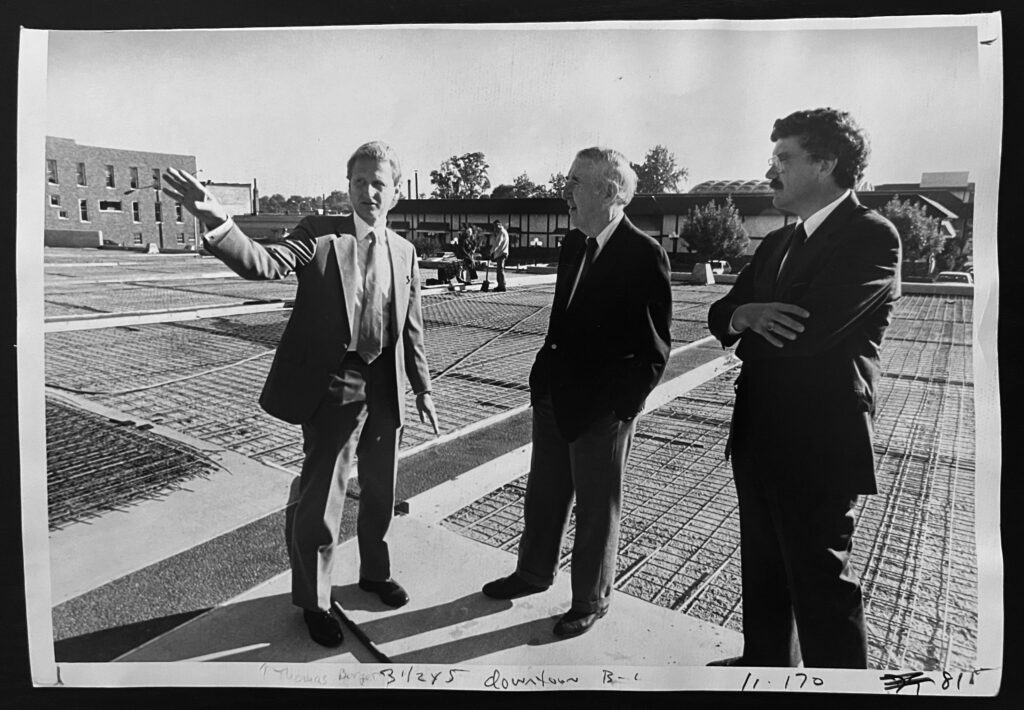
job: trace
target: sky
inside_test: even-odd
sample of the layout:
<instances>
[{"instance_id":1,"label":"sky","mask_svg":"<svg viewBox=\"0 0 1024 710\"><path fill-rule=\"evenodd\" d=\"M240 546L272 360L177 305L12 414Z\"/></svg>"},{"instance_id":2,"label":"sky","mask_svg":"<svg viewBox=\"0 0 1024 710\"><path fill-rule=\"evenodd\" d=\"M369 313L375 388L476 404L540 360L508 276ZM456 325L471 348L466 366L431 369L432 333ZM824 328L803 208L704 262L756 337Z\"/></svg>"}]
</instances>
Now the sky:
<instances>
[{"instance_id":1,"label":"sky","mask_svg":"<svg viewBox=\"0 0 1024 710\"><path fill-rule=\"evenodd\" d=\"M195 155L202 180L258 183L261 194L316 195L345 188L345 160L360 143L377 138L392 144L403 161L403 185L417 173L420 193L430 193L429 173L450 156L479 151L486 155L492 187L525 173L538 184L569 168L576 150L595 144L616 148L638 163L655 144L665 145L690 173L682 189L713 179L760 179L773 149L769 138L773 121L803 107L833 106L850 111L871 137L872 157L866 176L871 183L917 182L923 172L969 171L973 178L984 166L975 144L992 119L978 102L978 52L1002 50L981 44L974 26L868 28L863 20L805 24L681 23L327 28L263 30L52 31L48 43L46 133L88 145Z\"/></svg>"}]
</instances>

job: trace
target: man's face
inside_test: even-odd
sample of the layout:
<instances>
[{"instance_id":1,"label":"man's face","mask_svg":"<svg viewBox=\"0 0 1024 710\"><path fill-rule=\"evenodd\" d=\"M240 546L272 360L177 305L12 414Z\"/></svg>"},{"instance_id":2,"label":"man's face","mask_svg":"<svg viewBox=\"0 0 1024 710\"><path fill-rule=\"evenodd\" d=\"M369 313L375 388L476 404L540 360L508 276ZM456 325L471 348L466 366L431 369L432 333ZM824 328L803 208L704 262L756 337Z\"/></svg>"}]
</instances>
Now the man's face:
<instances>
[{"instance_id":1,"label":"man's face","mask_svg":"<svg viewBox=\"0 0 1024 710\"><path fill-rule=\"evenodd\" d=\"M773 162L766 174L774 191L773 204L779 209L796 214L801 214L801 208L814 203L822 188L820 162L814 159L801 145L798 136L777 139L773 152Z\"/></svg>"},{"instance_id":2,"label":"man's face","mask_svg":"<svg viewBox=\"0 0 1024 710\"><path fill-rule=\"evenodd\" d=\"M390 210L397 204L399 196L393 177L390 163L386 161L382 162L368 158L359 158L354 162L349 179L349 196L356 214L367 223L372 225L385 218Z\"/></svg>"},{"instance_id":3,"label":"man's face","mask_svg":"<svg viewBox=\"0 0 1024 710\"><path fill-rule=\"evenodd\" d=\"M611 201L606 183L597 173L597 168L591 160L578 158L573 163L567 176L563 196L568 204L571 224L590 236L596 236L609 220L608 207Z\"/></svg>"}]
</instances>

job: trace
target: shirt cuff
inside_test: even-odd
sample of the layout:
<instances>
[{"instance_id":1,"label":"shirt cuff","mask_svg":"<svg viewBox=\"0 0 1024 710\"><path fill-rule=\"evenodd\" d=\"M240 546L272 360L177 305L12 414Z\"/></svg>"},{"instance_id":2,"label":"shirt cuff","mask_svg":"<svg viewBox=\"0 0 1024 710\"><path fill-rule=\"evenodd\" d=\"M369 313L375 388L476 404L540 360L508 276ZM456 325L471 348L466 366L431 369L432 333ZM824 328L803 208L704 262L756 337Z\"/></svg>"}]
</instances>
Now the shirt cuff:
<instances>
[{"instance_id":1,"label":"shirt cuff","mask_svg":"<svg viewBox=\"0 0 1024 710\"><path fill-rule=\"evenodd\" d=\"M221 225L214 229L207 231L203 238L210 243L215 245L219 241L235 226L233 221L229 216L228 219Z\"/></svg>"}]
</instances>

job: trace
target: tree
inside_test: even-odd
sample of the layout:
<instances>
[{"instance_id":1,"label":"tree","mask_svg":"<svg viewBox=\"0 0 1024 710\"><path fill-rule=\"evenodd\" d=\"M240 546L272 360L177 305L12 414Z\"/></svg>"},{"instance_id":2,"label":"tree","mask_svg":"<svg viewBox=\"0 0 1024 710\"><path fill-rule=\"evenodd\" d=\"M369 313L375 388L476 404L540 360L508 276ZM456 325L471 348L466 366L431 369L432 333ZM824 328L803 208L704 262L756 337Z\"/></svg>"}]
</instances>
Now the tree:
<instances>
[{"instance_id":1,"label":"tree","mask_svg":"<svg viewBox=\"0 0 1024 710\"><path fill-rule=\"evenodd\" d=\"M494 188L490 196L493 199L506 199L515 197L515 186L508 184L501 184Z\"/></svg>"},{"instance_id":2,"label":"tree","mask_svg":"<svg viewBox=\"0 0 1024 710\"><path fill-rule=\"evenodd\" d=\"M734 259L745 253L749 240L738 211L732 201L731 197L727 197L724 203L720 205L713 201L700 205L690 210L681 232L680 236L686 243L690 251L696 254L701 261Z\"/></svg>"},{"instance_id":3,"label":"tree","mask_svg":"<svg viewBox=\"0 0 1024 710\"><path fill-rule=\"evenodd\" d=\"M326 211L337 213L351 211L352 207L347 193L339 190L334 190L327 196L325 201Z\"/></svg>"},{"instance_id":4,"label":"tree","mask_svg":"<svg viewBox=\"0 0 1024 710\"><path fill-rule=\"evenodd\" d=\"M679 182L687 177L689 171L684 167L677 166L675 155L665 147L659 144L649 150L642 165L630 163L638 178L637 192L656 194L677 191Z\"/></svg>"},{"instance_id":5,"label":"tree","mask_svg":"<svg viewBox=\"0 0 1024 710\"><path fill-rule=\"evenodd\" d=\"M440 169L431 171L430 176L431 181L435 186L432 195L437 198L480 198L486 190L490 189L490 182L487 176L487 170L489 166L482 152L466 153L461 156L452 156L441 164Z\"/></svg>"},{"instance_id":6,"label":"tree","mask_svg":"<svg viewBox=\"0 0 1024 710\"><path fill-rule=\"evenodd\" d=\"M514 179L513 188L513 196L517 198L523 198L542 197L544 191L542 187L537 185L524 172Z\"/></svg>"},{"instance_id":7,"label":"tree","mask_svg":"<svg viewBox=\"0 0 1024 710\"><path fill-rule=\"evenodd\" d=\"M963 271L973 259L973 221L967 221L963 229L953 237L946 239L940 257L941 264L939 270Z\"/></svg>"},{"instance_id":8,"label":"tree","mask_svg":"<svg viewBox=\"0 0 1024 710\"><path fill-rule=\"evenodd\" d=\"M274 194L270 196L261 196L259 201L261 213L278 214L283 214L285 210L285 198L280 194Z\"/></svg>"},{"instance_id":9,"label":"tree","mask_svg":"<svg viewBox=\"0 0 1024 710\"><path fill-rule=\"evenodd\" d=\"M550 176L547 186L538 186L539 193L538 196L545 197L551 197L560 198L563 194L566 182L566 178L563 173L559 172Z\"/></svg>"},{"instance_id":10,"label":"tree","mask_svg":"<svg viewBox=\"0 0 1024 710\"><path fill-rule=\"evenodd\" d=\"M929 217L923 205L909 200L901 200L897 194L880 210L881 214L892 222L898 231L902 243L904 263L908 265L923 261L927 273L934 271L936 258L942 250L944 238L940 230L940 220L934 217Z\"/></svg>"}]
</instances>

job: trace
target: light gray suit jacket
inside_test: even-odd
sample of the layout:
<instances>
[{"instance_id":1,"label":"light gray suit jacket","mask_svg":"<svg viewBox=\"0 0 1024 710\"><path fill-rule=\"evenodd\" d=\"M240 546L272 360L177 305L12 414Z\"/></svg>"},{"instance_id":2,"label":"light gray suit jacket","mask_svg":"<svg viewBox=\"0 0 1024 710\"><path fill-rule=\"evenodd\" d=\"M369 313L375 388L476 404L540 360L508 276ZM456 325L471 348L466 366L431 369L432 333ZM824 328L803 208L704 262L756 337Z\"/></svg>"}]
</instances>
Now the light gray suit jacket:
<instances>
[{"instance_id":1,"label":"light gray suit jacket","mask_svg":"<svg viewBox=\"0 0 1024 710\"><path fill-rule=\"evenodd\" d=\"M283 334L260 398L260 404L270 415L294 424L308 423L345 356L353 337L351 329L357 284L355 224L351 216L312 216L304 218L282 242L264 245L250 239L236 225L214 239L205 239L207 249L242 277L251 280L280 279L295 271L299 282L293 311ZM399 426L404 423L404 396L407 380L416 394L430 390L430 378L424 345L419 272L414 245L387 229L393 281L392 322L396 334L395 353L396 403Z\"/></svg>"}]
</instances>

